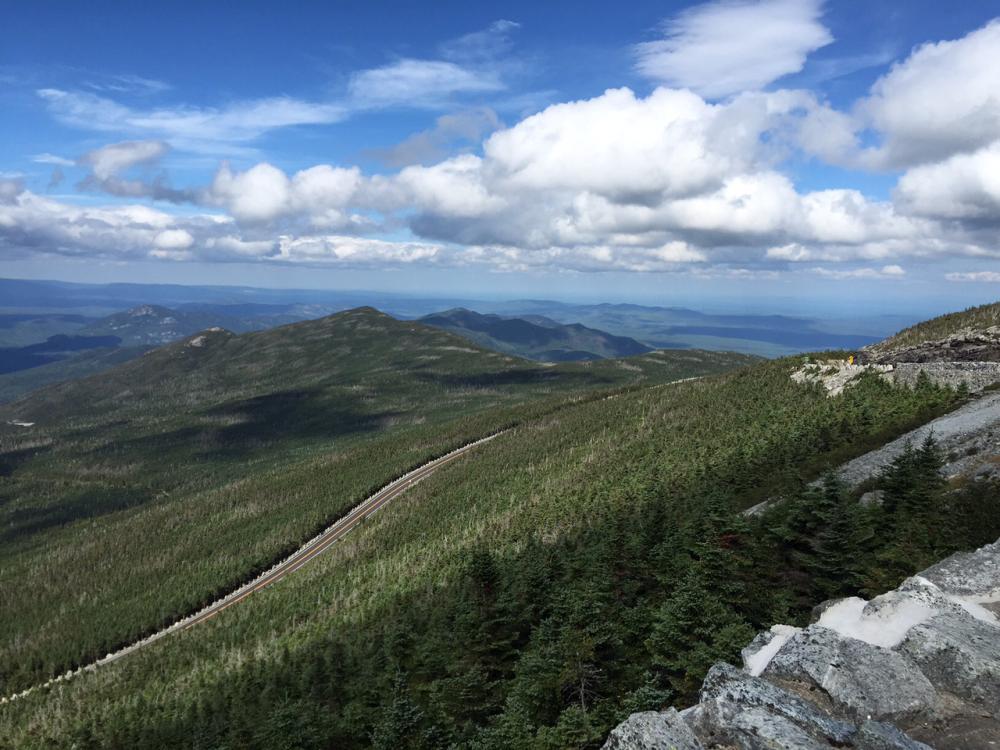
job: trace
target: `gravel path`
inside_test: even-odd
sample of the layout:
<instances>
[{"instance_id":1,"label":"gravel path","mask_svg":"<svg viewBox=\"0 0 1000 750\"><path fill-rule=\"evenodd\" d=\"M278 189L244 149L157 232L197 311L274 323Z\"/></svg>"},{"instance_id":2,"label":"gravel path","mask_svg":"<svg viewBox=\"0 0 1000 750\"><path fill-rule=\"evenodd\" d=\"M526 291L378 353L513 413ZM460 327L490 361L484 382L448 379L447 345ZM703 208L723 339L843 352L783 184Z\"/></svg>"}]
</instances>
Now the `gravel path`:
<instances>
[{"instance_id":1,"label":"gravel path","mask_svg":"<svg viewBox=\"0 0 1000 750\"><path fill-rule=\"evenodd\" d=\"M918 447L928 435L932 433L947 455L951 453L960 454L944 466L944 473L949 476L974 474L984 467L997 468L995 458L1000 452L1000 393L992 393L968 403L953 412L938 418L902 436L880 448L852 460L840 467L838 474L849 486L855 486L877 473L903 452L908 443ZM963 455L970 450L971 455Z\"/></svg>"}]
</instances>

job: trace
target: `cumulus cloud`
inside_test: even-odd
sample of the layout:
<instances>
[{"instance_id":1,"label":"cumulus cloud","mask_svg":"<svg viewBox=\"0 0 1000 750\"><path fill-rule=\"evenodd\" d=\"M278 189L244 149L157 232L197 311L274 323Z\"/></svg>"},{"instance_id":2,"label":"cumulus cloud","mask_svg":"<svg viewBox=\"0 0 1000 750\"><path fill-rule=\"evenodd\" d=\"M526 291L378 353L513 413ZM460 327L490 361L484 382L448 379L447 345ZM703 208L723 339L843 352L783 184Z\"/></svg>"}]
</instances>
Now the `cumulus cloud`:
<instances>
[{"instance_id":1,"label":"cumulus cloud","mask_svg":"<svg viewBox=\"0 0 1000 750\"><path fill-rule=\"evenodd\" d=\"M288 210L291 186L290 181L283 171L267 163L261 163L244 172L234 173L228 164L224 164L217 173L211 188L211 194L216 202L223 206L239 220L251 222L263 222L270 221L283 214Z\"/></svg>"},{"instance_id":2,"label":"cumulus cloud","mask_svg":"<svg viewBox=\"0 0 1000 750\"><path fill-rule=\"evenodd\" d=\"M892 167L905 166L943 159L957 153L969 153L1000 139L1000 75L997 52L1000 47L1000 18L960 39L926 44L918 48L905 60L897 64L873 85L871 96L858 105L863 122L883 134L884 142L870 157L873 162Z\"/></svg>"},{"instance_id":3,"label":"cumulus cloud","mask_svg":"<svg viewBox=\"0 0 1000 750\"><path fill-rule=\"evenodd\" d=\"M361 172L356 168L344 168L322 165L300 171L290 178L281 170L268 163L261 163L243 172L235 172L225 163L219 170L204 197L208 202L225 208L239 221L250 223L265 223L293 215L305 215L314 226L328 228L343 226L356 219L344 212L361 184Z\"/></svg>"},{"instance_id":4,"label":"cumulus cloud","mask_svg":"<svg viewBox=\"0 0 1000 750\"><path fill-rule=\"evenodd\" d=\"M982 219L1000 223L1000 129L998 129L998 140L990 146L968 154L958 154L938 163L923 165L909 170L900 178L896 190L897 199L907 211L924 216L951 219Z\"/></svg>"},{"instance_id":5,"label":"cumulus cloud","mask_svg":"<svg viewBox=\"0 0 1000 750\"><path fill-rule=\"evenodd\" d=\"M718 98L745 91L759 89L784 76L801 70L809 53L831 43L834 38L821 22L823 0L717 0L688 9L663 24L664 38L635 46L637 71L652 80L672 86L690 89L710 98Z\"/></svg>"}]
</instances>

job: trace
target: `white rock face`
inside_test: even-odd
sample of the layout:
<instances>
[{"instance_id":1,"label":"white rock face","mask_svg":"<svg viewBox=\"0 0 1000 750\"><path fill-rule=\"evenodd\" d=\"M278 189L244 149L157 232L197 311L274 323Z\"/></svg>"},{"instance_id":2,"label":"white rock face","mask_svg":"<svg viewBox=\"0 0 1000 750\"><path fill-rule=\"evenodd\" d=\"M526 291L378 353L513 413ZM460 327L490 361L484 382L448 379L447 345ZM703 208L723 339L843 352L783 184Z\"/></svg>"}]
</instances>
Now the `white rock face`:
<instances>
[{"instance_id":1,"label":"white rock face","mask_svg":"<svg viewBox=\"0 0 1000 750\"><path fill-rule=\"evenodd\" d=\"M819 384L823 386L831 397L838 395L861 375L867 372L873 372L886 379L890 379L889 374L893 369L893 365L869 364L864 365L850 363L846 360L823 360L816 362L807 362L790 376L794 382L805 384Z\"/></svg>"}]
</instances>

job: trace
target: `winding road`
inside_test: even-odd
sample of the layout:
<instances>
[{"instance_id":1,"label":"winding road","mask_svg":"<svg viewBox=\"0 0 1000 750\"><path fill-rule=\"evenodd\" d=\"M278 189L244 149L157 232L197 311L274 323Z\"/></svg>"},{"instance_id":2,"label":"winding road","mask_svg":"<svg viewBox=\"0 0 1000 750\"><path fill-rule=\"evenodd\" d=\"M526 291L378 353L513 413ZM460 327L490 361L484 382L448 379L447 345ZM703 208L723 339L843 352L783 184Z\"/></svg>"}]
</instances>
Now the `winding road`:
<instances>
[{"instance_id":1,"label":"winding road","mask_svg":"<svg viewBox=\"0 0 1000 750\"><path fill-rule=\"evenodd\" d=\"M213 603L167 627L85 666L10 696L0 698L0 703L6 703L25 696L33 692L67 680L82 672L91 671L122 658L139 649L175 632L188 629L206 621L232 606L299 569L345 536L374 513L443 466L455 460L480 445L497 437L505 431L501 431L462 446L438 458L424 464L390 483L354 507L351 511L276 565Z\"/></svg>"}]
</instances>

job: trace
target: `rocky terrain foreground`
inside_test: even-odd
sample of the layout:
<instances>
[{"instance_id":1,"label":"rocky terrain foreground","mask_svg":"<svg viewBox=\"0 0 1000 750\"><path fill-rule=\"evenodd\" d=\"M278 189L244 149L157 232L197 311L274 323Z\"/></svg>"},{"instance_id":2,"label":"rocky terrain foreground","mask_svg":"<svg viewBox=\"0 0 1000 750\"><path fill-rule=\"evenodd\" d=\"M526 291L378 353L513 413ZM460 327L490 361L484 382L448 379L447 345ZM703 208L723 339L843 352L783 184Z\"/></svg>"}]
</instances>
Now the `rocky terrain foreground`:
<instances>
[{"instance_id":1,"label":"rocky terrain foreground","mask_svg":"<svg viewBox=\"0 0 1000 750\"><path fill-rule=\"evenodd\" d=\"M674 709L633 714L613 731L604 746L605 750L631 750L720 748L801 750L838 747L866 750L974 750L1000 747L1000 541L973 552L956 554L904 582L897 589L867 602L857 597L831 601L817 607L813 623L804 629L780 625L758 635L742 652L743 668L717 663L705 678L698 704L679 713Z\"/></svg>"}]
</instances>

